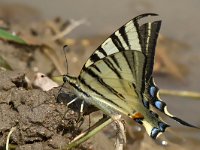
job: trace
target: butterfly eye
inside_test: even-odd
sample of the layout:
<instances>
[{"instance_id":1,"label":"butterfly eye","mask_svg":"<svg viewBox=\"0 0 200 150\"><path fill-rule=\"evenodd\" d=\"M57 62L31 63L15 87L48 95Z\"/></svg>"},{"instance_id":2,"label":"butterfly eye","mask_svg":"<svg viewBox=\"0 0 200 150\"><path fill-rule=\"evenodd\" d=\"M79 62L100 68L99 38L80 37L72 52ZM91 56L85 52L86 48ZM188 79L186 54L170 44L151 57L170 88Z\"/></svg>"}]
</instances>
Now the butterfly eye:
<instances>
[{"instance_id":1,"label":"butterfly eye","mask_svg":"<svg viewBox=\"0 0 200 150\"><path fill-rule=\"evenodd\" d=\"M66 76L63 76L63 82L66 83L68 81Z\"/></svg>"}]
</instances>

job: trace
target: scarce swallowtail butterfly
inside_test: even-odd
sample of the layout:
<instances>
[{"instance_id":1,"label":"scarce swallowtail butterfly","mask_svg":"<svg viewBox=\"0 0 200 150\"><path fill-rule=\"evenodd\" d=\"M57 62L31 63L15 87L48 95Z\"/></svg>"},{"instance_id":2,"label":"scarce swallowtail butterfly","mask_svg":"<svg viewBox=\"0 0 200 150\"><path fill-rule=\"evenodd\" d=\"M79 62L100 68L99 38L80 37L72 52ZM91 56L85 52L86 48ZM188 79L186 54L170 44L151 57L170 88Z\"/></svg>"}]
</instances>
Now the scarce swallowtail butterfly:
<instances>
[{"instance_id":1,"label":"scarce swallowtail butterfly","mask_svg":"<svg viewBox=\"0 0 200 150\"><path fill-rule=\"evenodd\" d=\"M187 126L196 127L170 114L167 110L167 106L159 97L159 89L154 83L152 75L154 60L155 49L158 35L161 23L161 21L159 20L144 23L140 25L139 22L150 16L154 18L158 14L149 13L140 15L131 20L116 31L102 44L94 52L86 62L81 71L79 77L73 77L68 75L64 75L63 80L64 82L68 82L73 88L77 96L86 102L95 106L101 110L107 115L111 117L114 120L118 119L121 114L128 116L144 126L150 137L156 139L160 133L164 132L169 125L162 121L156 113L151 109L153 107L164 113L168 116L180 123Z\"/></svg>"}]
</instances>

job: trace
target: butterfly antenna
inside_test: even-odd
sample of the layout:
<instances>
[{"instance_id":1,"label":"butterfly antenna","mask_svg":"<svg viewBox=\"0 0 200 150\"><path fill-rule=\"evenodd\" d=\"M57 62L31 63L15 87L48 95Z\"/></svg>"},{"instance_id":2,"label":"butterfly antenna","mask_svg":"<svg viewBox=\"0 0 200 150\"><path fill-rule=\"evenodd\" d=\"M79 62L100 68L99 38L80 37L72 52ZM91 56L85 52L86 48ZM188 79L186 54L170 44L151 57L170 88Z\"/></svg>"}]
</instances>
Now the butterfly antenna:
<instances>
[{"instance_id":1,"label":"butterfly antenna","mask_svg":"<svg viewBox=\"0 0 200 150\"><path fill-rule=\"evenodd\" d=\"M68 63L66 55L66 53L69 49L68 45L64 45L63 50L66 62L66 63L67 75L68 73Z\"/></svg>"},{"instance_id":2,"label":"butterfly antenna","mask_svg":"<svg viewBox=\"0 0 200 150\"><path fill-rule=\"evenodd\" d=\"M67 50L69 49L68 45L64 45L63 47L63 51L65 59L66 64L65 62L67 73L68 75L68 63L66 55ZM58 92L59 94L64 86L65 82L65 80L63 80L63 82L63 83L60 88ZM64 75L63 74L63 76L64 76Z\"/></svg>"}]
</instances>

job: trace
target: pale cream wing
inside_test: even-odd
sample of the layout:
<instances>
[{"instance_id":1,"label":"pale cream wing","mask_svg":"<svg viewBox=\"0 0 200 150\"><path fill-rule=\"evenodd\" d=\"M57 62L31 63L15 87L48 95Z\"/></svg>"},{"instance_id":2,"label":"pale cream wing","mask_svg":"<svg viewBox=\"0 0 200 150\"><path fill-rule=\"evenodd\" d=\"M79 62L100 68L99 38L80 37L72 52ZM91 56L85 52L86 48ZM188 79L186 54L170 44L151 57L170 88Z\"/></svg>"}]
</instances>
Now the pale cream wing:
<instances>
[{"instance_id":1,"label":"pale cream wing","mask_svg":"<svg viewBox=\"0 0 200 150\"><path fill-rule=\"evenodd\" d=\"M136 17L131 20L123 26L116 31L104 42L100 45L97 49L90 57L86 62L83 68L86 68L91 65L97 61L115 53L128 50L138 51L143 52L146 45L143 45L144 41L142 38L143 38L140 32L140 28L139 21L144 19L150 16L157 16L157 14L149 13L147 14L143 14Z\"/></svg>"},{"instance_id":2,"label":"pale cream wing","mask_svg":"<svg viewBox=\"0 0 200 150\"><path fill-rule=\"evenodd\" d=\"M136 121L142 124L145 128L147 132L152 138L156 138L159 133L164 132L166 127L168 127L168 125L161 121L156 114L151 111L145 107L144 106L140 101L134 87L132 83L126 80L120 79L107 78L103 78L102 80L107 86L112 87L113 92L109 91L112 89L105 88L105 86L101 84L99 84L93 77L88 85L82 84L80 89L84 89L84 92L89 93L93 100L97 100L101 103L96 103L95 107L96 106L109 116L111 116L114 114L111 112L117 113L121 113L130 117L134 119L135 121L134 115L139 113L140 115L141 113L142 118L136 118L137 120Z\"/></svg>"},{"instance_id":3,"label":"pale cream wing","mask_svg":"<svg viewBox=\"0 0 200 150\"><path fill-rule=\"evenodd\" d=\"M122 79L104 78L102 80L107 87L105 89L105 85L101 84L98 82L93 78L92 80L91 78L89 85L90 87L84 85L86 84L81 85L81 88L84 89L85 92L90 93L90 97L98 99L101 103L103 103L113 109L117 112L120 112L124 114L129 116L133 114L136 110L134 109L138 107L142 104L138 101L138 97L135 91L135 89L132 83ZM101 106L101 110L105 111L104 105ZM91 88L92 86L92 90Z\"/></svg>"},{"instance_id":4,"label":"pale cream wing","mask_svg":"<svg viewBox=\"0 0 200 150\"><path fill-rule=\"evenodd\" d=\"M138 95L140 95L140 90L144 83L143 80L143 74L145 61L145 57L142 52L137 51L127 50L128 51L120 52L116 53L106 57L96 62L92 65L86 68L84 68L78 78L80 81L80 83L86 84L84 83L90 84L92 80L94 83L94 79L97 84L101 84L104 88L107 88L110 92L114 92L111 86L107 86L107 84L102 80L105 78L121 79L126 80L132 83Z\"/></svg>"}]
</instances>

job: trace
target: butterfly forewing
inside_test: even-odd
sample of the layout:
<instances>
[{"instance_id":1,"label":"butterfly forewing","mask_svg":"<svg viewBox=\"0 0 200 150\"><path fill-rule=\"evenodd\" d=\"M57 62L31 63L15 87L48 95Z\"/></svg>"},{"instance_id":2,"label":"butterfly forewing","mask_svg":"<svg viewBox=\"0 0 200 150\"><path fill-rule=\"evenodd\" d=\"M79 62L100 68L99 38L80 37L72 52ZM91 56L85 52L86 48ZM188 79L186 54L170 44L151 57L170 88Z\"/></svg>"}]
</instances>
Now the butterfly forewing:
<instances>
[{"instance_id":1,"label":"butterfly forewing","mask_svg":"<svg viewBox=\"0 0 200 150\"><path fill-rule=\"evenodd\" d=\"M139 25L138 21L142 18L144 18L148 16L157 16L157 14L150 13L148 14L138 15L140 16L136 17L127 23L112 34L106 41L102 43L86 62L83 68L87 67L91 65L95 62L109 55L111 55L117 52L127 50L133 50L142 51L141 38L140 32L139 29Z\"/></svg>"}]
</instances>

